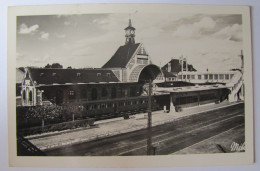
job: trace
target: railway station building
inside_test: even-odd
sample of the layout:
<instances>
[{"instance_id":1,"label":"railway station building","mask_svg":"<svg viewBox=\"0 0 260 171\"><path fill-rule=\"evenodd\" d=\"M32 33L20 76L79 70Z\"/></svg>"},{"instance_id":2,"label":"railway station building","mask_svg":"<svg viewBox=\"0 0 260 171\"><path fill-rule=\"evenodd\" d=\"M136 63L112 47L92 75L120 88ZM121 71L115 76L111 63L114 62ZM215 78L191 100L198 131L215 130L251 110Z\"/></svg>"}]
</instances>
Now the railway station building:
<instances>
[{"instance_id":1,"label":"railway station building","mask_svg":"<svg viewBox=\"0 0 260 171\"><path fill-rule=\"evenodd\" d=\"M21 106L31 106L53 104L59 105L70 104L75 104L85 106L87 110L95 110L113 108L112 112L116 112L124 109L126 105L130 106L134 109L140 106L147 107L148 84L152 80L153 92L153 103L157 109L161 108L165 106L172 111L178 111L178 109L207 103L220 102L228 98L235 100L238 96L236 94L239 90L235 89L235 85L240 88L240 82L231 83L228 87L224 85L218 85L214 87L199 87L191 82L192 75L189 80L187 75L189 75L197 73L195 68L190 64L188 64L186 58L174 59L161 68L153 63L151 57L142 43L135 43L135 29L132 24L130 19L129 23L125 30L125 44L119 47L112 57L101 68L83 69L65 69L43 68L25 68L24 76L21 82ZM178 82L179 80L190 86L184 88L181 84L179 88L171 86L158 86L163 85L169 81ZM229 78L236 78L234 73L230 73ZM185 80L183 74L186 73ZM234 93L233 88L235 92L233 95L231 89ZM242 76L240 75L240 81Z\"/></svg>"}]
</instances>

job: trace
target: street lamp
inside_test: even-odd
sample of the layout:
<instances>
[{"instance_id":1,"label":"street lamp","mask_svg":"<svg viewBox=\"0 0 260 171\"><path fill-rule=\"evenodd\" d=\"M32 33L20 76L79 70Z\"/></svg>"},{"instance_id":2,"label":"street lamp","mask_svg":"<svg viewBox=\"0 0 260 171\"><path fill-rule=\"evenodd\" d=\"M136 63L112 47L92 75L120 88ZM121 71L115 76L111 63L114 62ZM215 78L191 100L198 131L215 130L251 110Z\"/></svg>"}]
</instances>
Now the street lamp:
<instances>
[{"instance_id":1,"label":"street lamp","mask_svg":"<svg viewBox=\"0 0 260 171\"><path fill-rule=\"evenodd\" d=\"M151 96L152 86L152 82L150 78L149 82L149 86L148 90L149 88L148 95L148 120L147 125L148 123L147 128L147 155L152 155L151 153L152 151L151 152L152 148L152 143L151 132L152 122L152 118L151 113L152 115L151 104L152 106L151 101Z\"/></svg>"}]
</instances>

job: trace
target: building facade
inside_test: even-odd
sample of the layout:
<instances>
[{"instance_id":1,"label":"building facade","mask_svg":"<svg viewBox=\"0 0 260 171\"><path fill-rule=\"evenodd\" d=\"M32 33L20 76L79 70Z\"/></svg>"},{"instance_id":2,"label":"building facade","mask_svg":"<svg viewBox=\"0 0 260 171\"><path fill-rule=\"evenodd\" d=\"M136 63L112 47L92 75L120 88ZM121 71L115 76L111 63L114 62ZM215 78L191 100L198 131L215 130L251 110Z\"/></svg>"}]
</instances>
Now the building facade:
<instances>
[{"instance_id":1,"label":"building facade","mask_svg":"<svg viewBox=\"0 0 260 171\"><path fill-rule=\"evenodd\" d=\"M144 85L151 81L154 83L160 82L164 82L164 76L159 66L153 64L150 56L145 49L143 43L135 43L135 29L132 25L131 20L129 20L129 25L125 29L125 45L119 47L118 49L108 62L101 68L91 69L69 69L37 68L25 68L25 76L22 83L21 98L22 96L22 106L30 106L41 105L48 102L49 103L60 105L68 103L79 103L83 104L90 101L94 101L111 99L133 97L147 95L146 86Z\"/></svg>"}]
</instances>

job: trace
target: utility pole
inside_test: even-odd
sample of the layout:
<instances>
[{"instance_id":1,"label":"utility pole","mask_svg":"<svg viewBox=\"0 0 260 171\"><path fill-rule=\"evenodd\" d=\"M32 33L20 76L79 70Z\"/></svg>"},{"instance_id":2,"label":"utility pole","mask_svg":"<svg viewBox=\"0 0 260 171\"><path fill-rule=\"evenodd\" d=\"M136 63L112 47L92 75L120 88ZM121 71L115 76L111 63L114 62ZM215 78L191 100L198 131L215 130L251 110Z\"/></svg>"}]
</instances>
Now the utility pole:
<instances>
[{"instance_id":1,"label":"utility pole","mask_svg":"<svg viewBox=\"0 0 260 171\"><path fill-rule=\"evenodd\" d=\"M241 59L241 71L243 75L244 69L244 59L243 50L241 50L241 54L239 55Z\"/></svg>"},{"instance_id":2,"label":"utility pole","mask_svg":"<svg viewBox=\"0 0 260 171\"><path fill-rule=\"evenodd\" d=\"M149 80L149 85L148 100L148 120L147 125L148 123L147 128L147 155L153 155L151 154L152 146L151 131L152 123L152 118L151 113L152 115L151 104L152 106L151 101L151 96L152 86L152 82L153 81Z\"/></svg>"}]
</instances>

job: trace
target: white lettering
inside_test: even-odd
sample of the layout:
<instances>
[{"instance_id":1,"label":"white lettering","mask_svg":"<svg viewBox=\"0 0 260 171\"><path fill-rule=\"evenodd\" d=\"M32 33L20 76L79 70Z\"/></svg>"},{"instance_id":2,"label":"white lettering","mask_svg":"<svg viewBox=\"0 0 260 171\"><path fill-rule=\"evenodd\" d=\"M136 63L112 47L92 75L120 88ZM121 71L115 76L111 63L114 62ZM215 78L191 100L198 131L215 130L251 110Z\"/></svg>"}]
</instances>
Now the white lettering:
<instances>
[{"instance_id":1,"label":"white lettering","mask_svg":"<svg viewBox=\"0 0 260 171\"><path fill-rule=\"evenodd\" d=\"M238 143L234 142L231 144L231 151L234 152L238 152L245 151L245 141L243 144L239 145Z\"/></svg>"}]
</instances>

